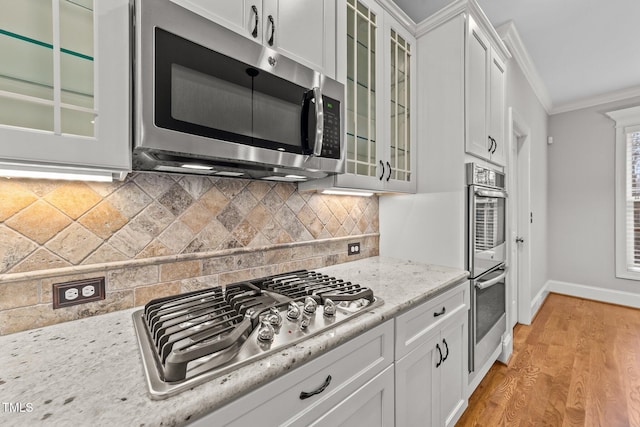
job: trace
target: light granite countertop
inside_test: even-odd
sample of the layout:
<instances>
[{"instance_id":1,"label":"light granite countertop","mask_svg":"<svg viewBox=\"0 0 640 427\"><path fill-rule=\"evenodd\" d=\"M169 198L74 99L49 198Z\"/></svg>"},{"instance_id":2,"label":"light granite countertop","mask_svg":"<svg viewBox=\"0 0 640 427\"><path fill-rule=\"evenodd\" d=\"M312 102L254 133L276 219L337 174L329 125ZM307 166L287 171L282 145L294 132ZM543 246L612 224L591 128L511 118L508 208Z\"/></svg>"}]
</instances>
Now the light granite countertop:
<instances>
[{"instance_id":1,"label":"light granite countertop","mask_svg":"<svg viewBox=\"0 0 640 427\"><path fill-rule=\"evenodd\" d=\"M421 264L380 257L375 257L324 268L317 270L372 288L377 296L384 300L384 304L336 328L165 400L150 400L132 320L133 310L126 310L0 337L0 426L52 425L57 426L167 426L182 425L211 411L359 334L457 284L467 277L467 272L453 268Z\"/></svg>"}]
</instances>

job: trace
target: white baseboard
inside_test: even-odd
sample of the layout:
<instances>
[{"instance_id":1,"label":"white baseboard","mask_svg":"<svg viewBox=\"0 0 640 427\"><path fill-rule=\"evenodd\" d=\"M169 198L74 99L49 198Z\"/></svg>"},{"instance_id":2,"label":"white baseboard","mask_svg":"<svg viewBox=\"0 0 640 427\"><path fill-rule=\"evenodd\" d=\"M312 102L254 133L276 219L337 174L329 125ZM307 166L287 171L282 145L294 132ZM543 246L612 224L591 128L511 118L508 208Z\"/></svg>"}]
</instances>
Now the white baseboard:
<instances>
[{"instance_id":1,"label":"white baseboard","mask_svg":"<svg viewBox=\"0 0 640 427\"><path fill-rule=\"evenodd\" d=\"M549 282L547 282L534 298L531 304L531 317L530 321L533 321L536 315L542 304L545 300L549 292Z\"/></svg>"},{"instance_id":2,"label":"white baseboard","mask_svg":"<svg viewBox=\"0 0 640 427\"><path fill-rule=\"evenodd\" d=\"M502 342L502 350L500 354L497 359L502 363L507 364L512 354L513 350L513 344L512 333L508 331L503 337Z\"/></svg>"},{"instance_id":3,"label":"white baseboard","mask_svg":"<svg viewBox=\"0 0 640 427\"><path fill-rule=\"evenodd\" d=\"M549 280L544 287L546 291L603 302L636 308L640 308L640 294L638 294L622 291L600 288L578 284L553 280Z\"/></svg>"}]
</instances>

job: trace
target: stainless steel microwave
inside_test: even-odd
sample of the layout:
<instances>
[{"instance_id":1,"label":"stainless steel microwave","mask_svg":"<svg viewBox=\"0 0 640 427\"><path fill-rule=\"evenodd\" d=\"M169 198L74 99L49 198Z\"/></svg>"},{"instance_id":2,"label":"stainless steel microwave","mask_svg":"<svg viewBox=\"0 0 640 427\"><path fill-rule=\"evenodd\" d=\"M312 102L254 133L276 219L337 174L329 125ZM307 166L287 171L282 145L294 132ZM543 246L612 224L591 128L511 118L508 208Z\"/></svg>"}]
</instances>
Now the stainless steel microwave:
<instances>
[{"instance_id":1,"label":"stainless steel microwave","mask_svg":"<svg viewBox=\"0 0 640 427\"><path fill-rule=\"evenodd\" d=\"M342 126L344 119L344 89L343 85L280 54L269 47L261 45L169 0L134 0L134 116L133 169L138 170L240 177L281 181L299 181L320 178L344 172L344 144Z\"/></svg>"}]
</instances>

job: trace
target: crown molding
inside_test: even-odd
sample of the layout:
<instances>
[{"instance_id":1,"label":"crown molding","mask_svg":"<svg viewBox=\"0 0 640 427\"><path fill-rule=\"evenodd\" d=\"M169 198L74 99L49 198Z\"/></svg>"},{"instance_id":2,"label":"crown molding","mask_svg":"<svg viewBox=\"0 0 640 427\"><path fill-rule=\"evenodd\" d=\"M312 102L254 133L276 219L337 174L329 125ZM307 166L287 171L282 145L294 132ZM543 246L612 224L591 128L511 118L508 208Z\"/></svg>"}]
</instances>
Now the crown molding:
<instances>
[{"instance_id":1,"label":"crown molding","mask_svg":"<svg viewBox=\"0 0 640 427\"><path fill-rule=\"evenodd\" d=\"M553 106L552 101L547 88L540 76L535 65L528 52L519 34L513 21L509 21L496 29L497 32L506 45L528 81L547 114L551 114Z\"/></svg>"},{"instance_id":2,"label":"crown molding","mask_svg":"<svg viewBox=\"0 0 640 427\"><path fill-rule=\"evenodd\" d=\"M398 21L407 29L413 34L417 33L416 32L416 23L394 2L390 0L376 0L378 4L382 6L385 10L389 14Z\"/></svg>"},{"instance_id":3,"label":"crown molding","mask_svg":"<svg viewBox=\"0 0 640 427\"><path fill-rule=\"evenodd\" d=\"M451 3L417 24L415 36L418 38L427 33L458 15L465 12L467 9L467 0L459 0Z\"/></svg>"},{"instance_id":4,"label":"crown molding","mask_svg":"<svg viewBox=\"0 0 640 427\"><path fill-rule=\"evenodd\" d=\"M502 57L505 61L511 58L511 54L485 14L475 0L456 0L446 6L426 19L417 24L415 34L417 38L425 34L456 16L463 13L469 13L473 16L477 23L486 33L495 48L497 48Z\"/></svg>"},{"instance_id":5,"label":"crown molding","mask_svg":"<svg viewBox=\"0 0 640 427\"><path fill-rule=\"evenodd\" d=\"M623 128L630 125L636 125L640 116L640 105L635 107L625 108L623 109L607 112L605 114L616 122L616 128Z\"/></svg>"},{"instance_id":6,"label":"crown molding","mask_svg":"<svg viewBox=\"0 0 640 427\"><path fill-rule=\"evenodd\" d=\"M613 102L621 101L635 97L640 97L640 85L632 87L587 98L572 102L563 104L553 108L550 113L552 115L568 112Z\"/></svg>"}]
</instances>

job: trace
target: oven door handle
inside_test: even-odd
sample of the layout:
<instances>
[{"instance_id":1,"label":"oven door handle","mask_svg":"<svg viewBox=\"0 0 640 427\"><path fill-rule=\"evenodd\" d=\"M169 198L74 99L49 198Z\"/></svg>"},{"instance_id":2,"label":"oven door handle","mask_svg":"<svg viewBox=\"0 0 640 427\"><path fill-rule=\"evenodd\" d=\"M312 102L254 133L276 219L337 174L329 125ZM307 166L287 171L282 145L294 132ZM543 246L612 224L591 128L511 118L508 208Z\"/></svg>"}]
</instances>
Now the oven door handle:
<instances>
[{"instance_id":1,"label":"oven door handle","mask_svg":"<svg viewBox=\"0 0 640 427\"><path fill-rule=\"evenodd\" d=\"M506 275L506 269L505 272L494 278L483 282L480 282L476 281L475 286L476 289L484 290L500 282L505 279Z\"/></svg>"},{"instance_id":2,"label":"oven door handle","mask_svg":"<svg viewBox=\"0 0 640 427\"><path fill-rule=\"evenodd\" d=\"M483 197L504 198L505 198L509 197L506 191L499 190L477 189L476 189L474 193L475 195Z\"/></svg>"}]
</instances>

